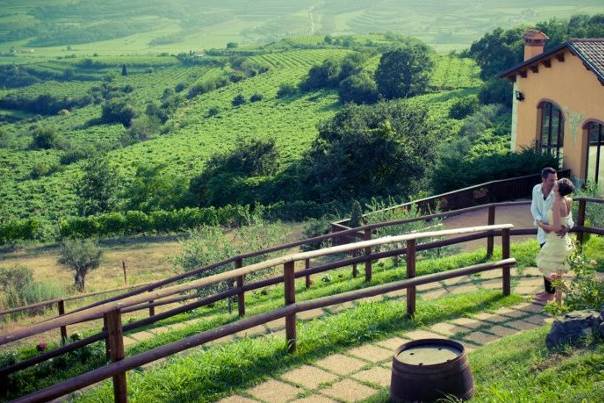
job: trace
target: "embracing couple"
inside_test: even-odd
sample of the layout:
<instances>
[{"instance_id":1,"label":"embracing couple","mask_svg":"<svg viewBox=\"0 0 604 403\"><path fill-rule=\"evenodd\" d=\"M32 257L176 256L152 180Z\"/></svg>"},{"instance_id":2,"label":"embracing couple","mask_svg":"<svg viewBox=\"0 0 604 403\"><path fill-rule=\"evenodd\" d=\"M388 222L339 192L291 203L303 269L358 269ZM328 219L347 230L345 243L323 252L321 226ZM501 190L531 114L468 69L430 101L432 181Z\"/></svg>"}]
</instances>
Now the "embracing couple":
<instances>
[{"instance_id":1,"label":"embracing couple","mask_svg":"<svg viewBox=\"0 0 604 403\"><path fill-rule=\"evenodd\" d=\"M556 170L548 167L543 169L541 173L542 183L535 186L532 193L531 213L538 228L538 239L541 249L536 259L537 266L544 275L545 292L539 293L537 299L544 301L556 298L557 302L561 302L561 291L556 289L552 282L558 279L569 270L568 257L573 249L573 244L568 234L574 223L572 219L572 200L569 196L576 190L573 184L568 178L558 179Z\"/></svg>"}]
</instances>

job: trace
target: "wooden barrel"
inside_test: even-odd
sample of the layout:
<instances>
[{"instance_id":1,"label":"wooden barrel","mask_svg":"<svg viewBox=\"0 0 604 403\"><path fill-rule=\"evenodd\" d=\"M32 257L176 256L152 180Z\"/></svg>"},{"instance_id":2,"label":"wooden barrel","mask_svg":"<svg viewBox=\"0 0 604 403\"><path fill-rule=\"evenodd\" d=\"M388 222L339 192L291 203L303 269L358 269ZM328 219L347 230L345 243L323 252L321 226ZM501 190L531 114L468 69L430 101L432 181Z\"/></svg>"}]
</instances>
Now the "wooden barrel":
<instances>
[{"instance_id":1,"label":"wooden barrel","mask_svg":"<svg viewBox=\"0 0 604 403\"><path fill-rule=\"evenodd\" d=\"M421 339L406 343L398 348L393 358L392 373L390 391L392 401L399 402L432 401L450 396L454 396L460 399L467 400L471 398L474 392L472 376L463 345L455 341L444 339Z\"/></svg>"}]
</instances>

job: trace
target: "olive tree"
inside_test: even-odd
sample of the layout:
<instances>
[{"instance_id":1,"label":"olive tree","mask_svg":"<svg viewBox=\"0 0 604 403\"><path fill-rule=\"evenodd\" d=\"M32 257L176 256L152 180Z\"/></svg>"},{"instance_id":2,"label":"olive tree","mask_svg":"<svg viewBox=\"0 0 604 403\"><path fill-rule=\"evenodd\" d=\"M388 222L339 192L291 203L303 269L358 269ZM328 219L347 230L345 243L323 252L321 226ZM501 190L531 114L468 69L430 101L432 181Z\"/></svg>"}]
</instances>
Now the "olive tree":
<instances>
[{"instance_id":1,"label":"olive tree","mask_svg":"<svg viewBox=\"0 0 604 403\"><path fill-rule=\"evenodd\" d=\"M98 268L101 261L102 251L94 241L90 240L76 240L67 240L62 244L59 262L68 267L74 271L74 285L78 292L83 292L85 288L85 280L88 273L93 270Z\"/></svg>"}]
</instances>

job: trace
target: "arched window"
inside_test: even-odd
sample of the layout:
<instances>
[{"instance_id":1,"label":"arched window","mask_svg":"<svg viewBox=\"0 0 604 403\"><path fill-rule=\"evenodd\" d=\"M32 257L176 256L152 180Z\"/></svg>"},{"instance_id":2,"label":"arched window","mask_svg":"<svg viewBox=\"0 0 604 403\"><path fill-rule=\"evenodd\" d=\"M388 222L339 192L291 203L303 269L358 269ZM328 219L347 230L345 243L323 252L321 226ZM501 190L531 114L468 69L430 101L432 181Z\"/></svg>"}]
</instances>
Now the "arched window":
<instances>
[{"instance_id":1,"label":"arched window","mask_svg":"<svg viewBox=\"0 0 604 403\"><path fill-rule=\"evenodd\" d=\"M604 179L604 124L600 122L592 121L587 123L584 127L587 133L586 176L587 181L597 185L599 189L603 189Z\"/></svg>"},{"instance_id":2,"label":"arched window","mask_svg":"<svg viewBox=\"0 0 604 403\"><path fill-rule=\"evenodd\" d=\"M555 156L561 162L563 151L564 129L564 121L562 111L554 104L550 102L543 102L539 104L540 116L541 118L539 135L540 133L539 144L542 152Z\"/></svg>"}]
</instances>

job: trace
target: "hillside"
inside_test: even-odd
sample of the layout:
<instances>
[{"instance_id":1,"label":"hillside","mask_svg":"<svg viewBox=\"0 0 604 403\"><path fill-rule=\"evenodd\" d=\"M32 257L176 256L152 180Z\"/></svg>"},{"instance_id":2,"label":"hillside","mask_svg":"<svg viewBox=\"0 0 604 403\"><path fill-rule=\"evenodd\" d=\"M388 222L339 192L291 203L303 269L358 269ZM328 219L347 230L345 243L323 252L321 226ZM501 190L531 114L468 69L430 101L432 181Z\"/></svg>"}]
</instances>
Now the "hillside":
<instances>
[{"instance_id":1,"label":"hillside","mask_svg":"<svg viewBox=\"0 0 604 403\"><path fill-rule=\"evenodd\" d=\"M37 150L30 147L32 127L37 124L54 127L70 148L106 149L111 165L117 168L126 185L136 165L144 162L165 163L168 172L187 181L201 171L209 156L230 150L241 139L274 138L280 153L282 170L300 157L316 136L318 123L330 117L342 107L335 91L325 90L302 93L283 99L277 99L276 94L280 84L297 84L314 64L320 64L326 57L335 58L350 54L350 50L331 47L312 49L292 49L289 41L286 48L264 49L248 60L268 68L266 72L189 99L187 91L217 73L217 68L200 65L185 66L172 56L124 57L98 57L90 59L60 59L26 65L32 70L72 68L75 76L91 76L86 80L48 81L22 88L4 90L3 95L32 99L45 94L75 98L87 96L92 88L102 86L108 74L112 74L111 87L119 88L131 87L127 97L136 109L143 110L147 102L161 102L166 91L173 93L177 84L184 87L179 94L183 99L171 116L165 134L144 141L124 146L119 141L127 130L120 124L88 124L101 116L101 105L93 103L73 110L68 114L47 116L40 120L34 116L1 125L6 147L0 149L0 168L3 178L0 188L0 196L4 201L0 213L4 218L42 215L51 219L75 214L73 183L81 175L80 167L83 161L65 164L63 158L68 152L65 147ZM428 106L431 117L444 125L459 125L457 121L448 118L449 107L458 96L475 93L480 83L477 67L471 59L463 59L453 56L433 56L436 66L431 80L432 92L413 101ZM232 99L240 93L248 99L254 94L261 94L262 100L235 107L231 105ZM127 76L118 75L123 63L130 69ZM377 65L378 58L372 58L369 63ZM24 111L4 111L9 114L20 113Z\"/></svg>"},{"instance_id":2,"label":"hillside","mask_svg":"<svg viewBox=\"0 0 604 403\"><path fill-rule=\"evenodd\" d=\"M528 3L519 0L509 1L504 5L494 0L480 1L464 0L453 2L406 0L351 1L341 0L309 0L286 2L277 0L239 1L162 0L121 2L113 0L100 3L91 0L73 1L55 0L42 2L9 0L3 2L3 10L0 16L0 52L5 53L5 62L13 62L12 48L21 56L36 58L74 53L81 54L99 53L116 55L137 52L154 53L197 50L224 46L229 42L252 43L273 41L291 35L336 34L360 34L391 31L417 37L441 50L459 49L467 46L486 32L498 26L529 24L555 17L566 18L574 14L588 14L603 11L600 0L557 1L535 0Z\"/></svg>"}]
</instances>

